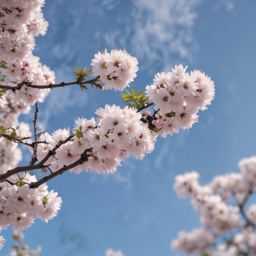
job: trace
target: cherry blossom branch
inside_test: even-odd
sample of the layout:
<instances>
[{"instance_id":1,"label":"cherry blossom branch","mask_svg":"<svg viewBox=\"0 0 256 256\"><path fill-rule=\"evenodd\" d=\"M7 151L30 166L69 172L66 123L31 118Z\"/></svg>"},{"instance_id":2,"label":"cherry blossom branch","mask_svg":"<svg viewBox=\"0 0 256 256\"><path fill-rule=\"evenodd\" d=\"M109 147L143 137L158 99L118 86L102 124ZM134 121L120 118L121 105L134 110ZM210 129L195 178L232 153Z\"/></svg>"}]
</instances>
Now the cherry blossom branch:
<instances>
[{"instance_id":1,"label":"cherry blossom branch","mask_svg":"<svg viewBox=\"0 0 256 256\"><path fill-rule=\"evenodd\" d=\"M88 156L89 158L90 154L87 154L92 151L91 147L90 149L86 149L81 155L81 156L78 160L71 164L67 166L65 166L55 172L54 172L47 176L41 179L36 182L34 182L30 184L30 188L37 188L44 183L45 183L50 180L54 178L59 175L61 175L68 170L73 168L84 163L84 162L88 161Z\"/></svg>"},{"instance_id":2,"label":"cherry blossom branch","mask_svg":"<svg viewBox=\"0 0 256 256\"><path fill-rule=\"evenodd\" d=\"M37 102L36 101L35 108L35 113L33 122L34 124L34 136L35 140L33 146L34 144L33 150L33 154L31 158L31 161L29 165L34 165L37 160L38 160L37 157L37 142L38 138L37 131L37 125L36 125L38 114L39 111Z\"/></svg>"},{"instance_id":3,"label":"cherry blossom branch","mask_svg":"<svg viewBox=\"0 0 256 256\"><path fill-rule=\"evenodd\" d=\"M62 145L66 143L72 139L75 135L72 134L63 141L56 145L55 146L52 150L49 150L47 154L38 164L32 165L15 167L14 169L9 170L5 173L0 175L0 182L6 179L15 174L17 174L21 172L25 172L49 167L47 166L49 165L44 165L46 162L51 156L56 154L56 150Z\"/></svg>"},{"instance_id":4,"label":"cherry blossom branch","mask_svg":"<svg viewBox=\"0 0 256 256\"><path fill-rule=\"evenodd\" d=\"M19 90L25 85L28 87L38 89L50 89L54 88L63 87L71 85L80 84L93 84L98 87L100 87L100 84L96 83L100 76L98 76L94 78L89 80L83 81L79 81L79 80L72 82L67 82L69 83L62 82L58 84L40 85L34 85L30 82L27 80L25 80L20 83L16 86L13 86L15 87L0 84L0 89L5 89L14 91Z\"/></svg>"}]
</instances>

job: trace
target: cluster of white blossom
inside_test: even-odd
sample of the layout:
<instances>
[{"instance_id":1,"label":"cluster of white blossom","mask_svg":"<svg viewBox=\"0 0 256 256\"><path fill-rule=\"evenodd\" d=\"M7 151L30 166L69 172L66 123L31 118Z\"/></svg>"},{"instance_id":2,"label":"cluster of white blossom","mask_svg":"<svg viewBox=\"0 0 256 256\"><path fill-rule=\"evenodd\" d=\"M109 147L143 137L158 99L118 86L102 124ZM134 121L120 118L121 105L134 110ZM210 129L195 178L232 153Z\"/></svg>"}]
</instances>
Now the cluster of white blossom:
<instances>
[{"instance_id":1,"label":"cluster of white blossom","mask_svg":"<svg viewBox=\"0 0 256 256\"><path fill-rule=\"evenodd\" d=\"M235 197L236 201L241 202L250 194L250 192L256 190L256 158L254 155L253 157L242 159L239 163L241 173L231 173L226 175L220 176L215 177L209 185L214 192L219 194L225 201L229 199L233 196ZM251 208L254 209L256 208Z\"/></svg>"},{"instance_id":2,"label":"cluster of white blossom","mask_svg":"<svg viewBox=\"0 0 256 256\"><path fill-rule=\"evenodd\" d=\"M22 153L20 149L17 142L11 141L5 138L0 136L0 174L6 173L8 170L13 168L17 166L17 164L21 161L22 157ZM31 133L28 125L22 122L23 123L20 123L18 128L16 132L17 137L22 138L29 137L32 135ZM13 131L10 129L5 133L9 134ZM0 125L2 125L1 120L1 115L0 118ZM23 140L24 142L28 140ZM6 126L9 127L11 126Z\"/></svg>"},{"instance_id":3,"label":"cluster of white blossom","mask_svg":"<svg viewBox=\"0 0 256 256\"><path fill-rule=\"evenodd\" d=\"M22 60L25 56L31 54L35 46L35 41L34 37L40 34L43 35L45 34L48 26L48 22L44 20L43 13L42 15L41 8L44 4L44 0L17 0L3 0L0 4L0 38L1 42L0 47L0 51L1 61L5 61L7 63L14 63L18 60Z\"/></svg>"},{"instance_id":4,"label":"cluster of white blossom","mask_svg":"<svg viewBox=\"0 0 256 256\"><path fill-rule=\"evenodd\" d=\"M113 249L112 250L111 248L106 251L106 256L124 256L121 251L118 251L114 252Z\"/></svg>"},{"instance_id":5,"label":"cluster of white blossom","mask_svg":"<svg viewBox=\"0 0 256 256\"><path fill-rule=\"evenodd\" d=\"M8 180L16 185L3 181L0 185L0 229L5 229L12 224L13 229L19 231L28 227L34 222L35 218L40 218L46 222L56 216L61 205L62 201L60 197L57 197L57 193L52 190L50 192L46 189L49 187L45 184L43 184L36 189L30 189L28 184L36 181L36 177L26 173L21 177L16 175L9 178Z\"/></svg>"},{"instance_id":6,"label":"cluster of white blossom","mask_svg":"<svg viewBox=\"0 0 256 256\"><path fill-rule=\"evenodd\" d=\"M177 66L170 72L166 73L164 72L156 74L152 85L146 87L146 94L160 109L156 117L158 118L152 122L160 130L159 132L164 138L168 134L178 133L180 128L185 129L191 128L191 127L198 119L197 112L200 110L205 110L207 105L211 104L215 94L214 83L210 78L200 71L196 70L190 73L186 73L187 66L185 69L182 65Z\"/></svg>"},{"instance_id":7,"label":"cluster of white blossom","mask_svg":"<svg viewBox=\"0 0 256 256\"><path fill-rule=\"evenodd\" d=\"M122 91L126 86L129 86L129 83L133 81L133 79L137 76L136 73L138 70L138 63L137 58L130 55L124 50L111 50L111 54L104 51L105 52L96 54L94 59L93 59L91 64L93 67L93 74L96 76L100 76L100 78L105 84L107 89L111 89L118 90Z\"/></svg>"},{"instance_id":8,"label":"cluster of white blossom","mask_svg":"<svg viewBox=\"0 0 256 256\"><path fill-rule=\"evenodd\" d=\"M53 83L55 78L54 72L44 65L44 66L39 62L39 58L32 55L32 51L35 46L35 41L34 37L40 34L45 35L48 26L48 22L44 20L41 8L44 4L44 0L18 0L3 0L0 4L0 75L8 77L8 81L1 81L1 85L5 85L14 87L26 79L35 85L43 85ZM24 86L15 92L9 90L0 97L0 110L5 117L0 117L1 125L14 127L16 118L12 117L21 113L27 113L30 111L31 105L34 105L36 101L42 102L49 91L48 89L40 90Z\"/></svg>"},{"instance_id":9,"label":"cluster of white blossom","mask_svg":"<svg viewBox=\"0 0 256 256\"><path fill-rule=\"evenodd\" d=\"M24 235L23 233L19 233L15 231L14 231L12 236L15 241L16 239L16 241L12 246L11 250L11 254L5 255L8 256L39 256L39 254L42 250L41 246L38 246L36 250L30 251L29 250L29 245L28 243L22 244L22 240L24 239Z\"/></svg>"},{"instance_id":10,"label":"cluster of white blossom","mask_svg":"<svg viewBox=\"0 0 256 256\"><path fill-rule=\"evenodd\" d=\"M2 237L4 236L0 236L0 250L3 246L3 244L7 241Z\"/></svg>"},{"instance_id":11,"label":"cluster of white blossom","mask_svg":"<svg viewBox=\"0 0 256 256\"><path fill-rule=\"evenodd\" d=\"M186 233L182 230L178 235L178 239L173 241L172 244L172 248L176 250L177 251L185 251L187 255L192 254L201 254L202 252L206 252L207 249L214 239L214 236L211 234L205 229L195 229L190 233Z\"/></svg>"},{"instance_id":12,"label":"cluster of white blossom","mask_svg":"<svg viewBox=\"0 0 256 256\"><path fill-rule=\"evenodd\" d=\"M174 190L175 189L179 197L190 197L194 208L200 215L203 228L189 233L181 232L178 239L172 242L172 248L179 252L184 251L186 255L197 254L206 254L210 256L256 255L256 235L255 231L256 211L256 204L252 204L245 213L244 205L251 195L256 189L256 157L250 157L252 158L242 159L239 163L241 173L233 173L215 177L211 183L205 186L200 186L198 182L199 174L195 172L187 173L183 175L178 175L175 180ZM231 234L234 233L229 242L224 244L219 244L219 239L226 234ZM217 241L218 246L212 246ZM234 207L234 202L238 205Z\"/></svg>"},{"instance_id":13,"label":"cluster of white blossom","mask_svg":"<svg viewBox=\"0 0 256 256\"><path fill-rule=\"evenodd\" d=\"M53 84L55 77L54 73L48 67L44 66L39 62L39 58L32 55L32 51L35 45L35 41L34 37L40 34L45 35L49 23L44 20L41 8L44 4L44 0L4 0L0 2L0 73L5 80L0 82L1 85L14 87L26 79L35 85ZM29 126L23 123L18 124L18 115L21 113L28 113L36 101L42 102L49 91L48 89L41 90L28 87L23 84L22 89L14 91L8 90L5 92L0 89L0 126L8 128L11 127L17 130L17 137L21 139L24 137L30 137L31 133L29 130ZM22 158L21 150L17 147L18 145L16 142L8 140L0 136L0 174L4 173L9 169L14 168Z\"/></svg>"},{"instance_id":14,"label":"cluster of white blossom","mask_svg":"<svg viewBox=\"0 0 256 256\"><path fill-rule=\"evenodd\" d=\"M140 121L142 114L136 112L136 109L126 107L122 109L118 106L113 105L113 106L106 105L104 109L100 108L95 113L101 118L97 126L94 118L87 120L82 118L77 120L74 130L77 136L69 142L62 145L57 149L56 154L49 159L46 164L51 164L52 171L56 171L65 165L67 166L78 160L83 152L87 149L93 149L88 161L78 166L69 170L72 172L79 173L84 169L87 171L95 171L99 173L113 173L116 169L117 165L120 165L121 160L128 157L132 154L137 158L142 159L146 153L150 153L154 148L155 137L148 128L147 125ZM65 129L60 129L51 135L45 133L40 136L40 140L45 140L50 144L42 144L38 145L38 159L42 160L51 149L69 136L69 131Z\"/></svg>"},{"instance_id":15,"label":"cluster of white blossom","mask_svg":"<svg viewBox=\"0 0 256 256\"><path fill-rule=\"evenodd\" d=\"M1 82L2 85L15 86L19 83L26 79L31 82L35 85L44 85L54 83L55 76L53 71L50 71L48 67L44 65L44 66L39 62L39 58L32 55L25 57L22 61L10 64L6 64L6 68L0 68L0 74L8 76L9 82ZM21 89L15 91L15 94L13 91L9 90L3 94L2 99L0 99L0 111L6 114L10 115L14 113L16 114L23 113L29 113L31 109L31 106L38 102L43 102L48 93L49 93L50 89L46 89L40 90L41 89L31 88L23 85Z\"/></svg>"}]
</instances>

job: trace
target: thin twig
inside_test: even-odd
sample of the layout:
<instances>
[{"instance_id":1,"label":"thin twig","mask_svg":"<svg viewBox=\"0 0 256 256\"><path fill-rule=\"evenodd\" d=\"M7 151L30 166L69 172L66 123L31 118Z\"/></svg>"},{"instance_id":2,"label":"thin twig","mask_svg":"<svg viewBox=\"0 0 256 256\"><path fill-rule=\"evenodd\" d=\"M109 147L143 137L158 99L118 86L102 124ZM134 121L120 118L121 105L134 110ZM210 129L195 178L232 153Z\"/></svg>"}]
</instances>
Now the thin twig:
<instances>
[{"instance_id":1,"label":"thin twig","mask_svg":"<svg viewBox=\"0 0 256 256\"><path fill-rule=\"evenodd\" d=\"M16 185L14 183L8 180L3 180L6 182L7 182L12 185Z\"/></svg>"},{"instance_id":2,"label":"thin twig","mask_svg":"<svg viewBox=\"0 0 256 256\"><path fill-rule=\"evenodd\" d=\"M1 136L7 138L9 140L17 142L33 148L34 146L34 142L30 143L25 142L22 140L30 139L30 137L19 138L13 137L7 134L0 134L0 138ZM37 141L37 144L49 144L48 142L44 141Z\"/></svg>"},{"instance_id":3,"label":"thin twig","mask_svg":"<svg viewBox=\"0 0 256 256\"><path fill-rule=\"evenodd\" d=\"M30 164L28 165L34 165L37 160L38 160L37 157L37 143L38 145L37 140L38 140L37 129L37 119L39 110L38 108L38 104L36 101L35 108L35 113L33 122L34 124L34 136L35 140L33 144L33 154L31 158Z\"/></svg>"},{"instance_id":4,"label":"thin twig","mask_svg":"<svg viewBox=\"0 0 256 256\"><path fill-rule=\"evenodd\" d=\"M40 89L50 89L54 88L63 87L71 85L80 84L94 84L97 88L100 85L95 82L100 78L100 76L96 76L98 77L89 80L83 81L79 82L81 81L68 82L68 83L63 82L58 84L40 85L34 85L30 82L27 80L25 80L20 83L16 86L11 87L13 86L1 85L0 83L0 89L4 89L11 90L15 92L16 90L20 90L24 85L31 88Z\"/></svg>"},{"instance_id":5,"label":"thin twig","mask_svg":"<svg viewBox=\"0 0 256 256\"><path fill-rule=\"evenodd\" d=\"M138 112L151 106L155 104L152 102L150 103L144 104L136 111Z\"/></svg>"},{"instance_id":6,"label":"thin twig","mask_svg":"<svg viewBox=\"0 0 256 256\"><path fill-rule=\"evenodd\" d=\"M156 110L155 109L153 114L152 117L155 118L155 116L160 110L160 108Z\"/></svg>"},{"instance_id":7,"label":"thin twig","mask_svg":"<svg viewBox=\"0 0 256 256\"><path fill-rule=\"evenodd\" d=\"M252 226L255 230L255 224L249 220L245 212L244 207L252 193L253 193L252 189L250 188L247 195L245 197L241 203L238 203L235 197L235 194L234 197L235 199L240 211L242 215L246 221L245 227L246 226Z\"/></svg>"},{"instance_id":8,"label":"thin twig","mask_svg":"<svg viewBox=\"0 0 256 256\"><path fill-rule=\"evenodd\" d=\"M48 170L52 173L54 172L49 168L51 167L47 167Z\"/></svg>"}]
</instances>

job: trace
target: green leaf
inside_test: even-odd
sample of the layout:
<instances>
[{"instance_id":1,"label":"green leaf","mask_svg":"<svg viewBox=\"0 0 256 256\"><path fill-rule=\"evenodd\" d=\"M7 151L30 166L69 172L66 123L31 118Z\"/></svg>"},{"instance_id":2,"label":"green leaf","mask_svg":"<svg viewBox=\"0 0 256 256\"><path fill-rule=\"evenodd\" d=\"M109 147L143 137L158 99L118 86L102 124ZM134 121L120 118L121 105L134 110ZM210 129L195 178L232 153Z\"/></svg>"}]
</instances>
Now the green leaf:
<instances>
[{"instance_id":1,"label":"green leaf","mask_svg":"<svg viewBox=\"0 0 256 256\"><path fill-rule=\"evenodd\" d=\"M166 113L163 115L166 117L170 117L168 118L175 117L175 112L171 111L172 112Z\"/></svg>"},{"instance_id":2,"label":"green leaf","mask_svg":"<svg viewBox=\"0 0 256 256\"><path fill-rule=\"evenodd\" d=\"M1 99L3 95L7 90L8 89L3 89L1 90L0 91L0 97Z\"/></svg>"},{"instance_id":3,"label":"green leaf","mask_svg":"<svg viewBox=\"0 0 256 256\"><path fill-rule=\"evenodd\" d=\"M7 65L6 61L0 61L0 68L7 68L6 63Z\"/></svg>"},{"instance_id":4,"label":"green leaf","mask_svg":"<svg viewBox=\"0 0 256 256\"><path fill-rule=\"evenodd\" d=\"M143 97L143 93L145 92L142 92L136 95L137 96L141 98Z\"/></svg>"},{"instance_id":5,"label":"green leaf","mask_svg":"<svg viewBox=\"0 0 256 256\"><path fill-rule=\"evenodd\" d=\"M79 70L76 66L75 68L76 70L72 72L75 74L75 78L78 79L76 80L80 82L85 80L85 76L86 78L90 73L92 71L92 67L90 70L86 71L85 72L86 68L85 66L82 70Z\"/></svg>"},{"instance_id":6,"label":"green leaf","mask_svg":"<svg viewBox=\"0 0 256 256\"><path fill-rule=\"evenodd\" d=\"M149 101L149 98L144 98L139 101L143 104Z\"/></svg>"},{"instance_id":7,"label":"green leaf","mask_svg":"<svg viewBox=\"0 0 256 256\"><path fill-rule=\"evenodd\" d=\"M16 137L17 135L16 130L14 128L10 127L11 128L8 128L13 130L10 135L12 137Z\"/></svg>"},{"instance_id":8,"label":"green leaf","mask_svg":"<svg viewBox=\"0 0 256 256\"><path fill-rule=\"evenodd\" d=\"M135 94L134 98L137 102L138 101L142 98L140 96L136 95Z\"/></svg>"},{"instance_id":9,"label":"green leaf","mask_svg":"<svg viewBox=\"0 0 256 256\"><path fill-rule=\"evenodd\" d=\"M132 89L132 95L134 96L136 93L135 89L133 87Z\"/></svg>"},{"instance_id":10,"label":"green leaf","mask_svg":"<svg viewBox=\"0 0 256 256\"><path fill-rule=\"evenodd\" d=\"M6 133L6 128L4 126L0 126L0 132L4 134Z\"/></svg>"},{"instance_id":11,"label":"green leaf","mask_svg":"<svg viewBox=\"0 0 256 256\"><path fill-rule=\"evenodd\" d=\"M90 73L92 71L92 67L91 69L85 72L83 71L84 72L83 75L83 76L87 77Z\"/></svg>"},{"instance_id":12,"label":"green leaf","mask_svg":"<svg viewBox=\"0 0 256 256\"><path fill-rule=\"evenodd\" d=\"M80 87L83 92L83 89L89 90L85 85L81 84L80 83Z\"/></svg>"},{"instance_id":13,"label":"green leaf","mask_svg":"<svg viewBox=\"0 0 256 256\"><path fill-rule=\"evenodd\" d=\"M4 81L6 77L5 75L1 75L2 77L0 80L0 81ZM5 89L2 89L2 91L4 90L7 91Z\"/></svg>"},{"instance_id":14,"label":"green leaf","mask_svg":"<svg viewBox=\"0 0 256 256\"><path fill-rule=\"evenodd\" d=\"M131 95L129 91L125 89L124 90L130 95Z\"/></svg>"},{"instance_id":15,"label":"green leaf","mask_svg":"<svg viewBox=\"0 0 256 256\"><path fill-rule=\"evenodd\" d=\"M82 138L83 137L83 133L79 130L77 130L75 134L78 139Z\"/></svg>"},{"instance_id":16,"label":"green leaf","mask_svg":"<svg viewBox=\"0 0 256 256\"><path fill-rule=\"evenodd\" d=\"M128 95L125 97L122 98L128 100L132 101L133 99L133 97Z\"/></svg>"}]
</instances>

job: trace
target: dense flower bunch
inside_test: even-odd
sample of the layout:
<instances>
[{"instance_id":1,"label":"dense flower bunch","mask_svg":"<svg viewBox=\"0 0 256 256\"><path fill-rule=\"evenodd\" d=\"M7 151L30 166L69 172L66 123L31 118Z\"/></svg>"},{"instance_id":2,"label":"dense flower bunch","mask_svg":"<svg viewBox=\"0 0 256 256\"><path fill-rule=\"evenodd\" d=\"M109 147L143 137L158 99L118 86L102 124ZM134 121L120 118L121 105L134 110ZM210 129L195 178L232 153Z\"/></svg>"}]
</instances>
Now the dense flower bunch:
<instances>
[{"instance_id":1,"label":"dense flower bunch","mask_svg":"<svg viewBox=\"0 0 256 256\"><path fill-rule=\"evenodd\" d=\"M179 252L184 251L186 255L196 254L214 256L256 255L256 235L255 231L256 211L256 205L252 204L246 213L243 207L251 195L256 189L256 157L240 160L239 166L241 173L233 173L215 177L211 183L205 186L200 186L198 182L199 174L194 172L176 176L174 187L180 197L191 197L193 208L201 215L201 222L203 227L190 233L180 232L178 239L172 242L172 248ZM223 245L219 242L221 238L225 239ZM237 206L232 205L236 202Z\"/></svg>"},{"instance_id":2,"label":"dense flower bunch","mask_svg":"<svg viewBox=\"0 0 256 256\"><path fill-rule=\"evenodd\" d=\"M96 77L99 75L101 80L105 83L107 89L111 89L118 90L122 91L129 83L133 81L136 76L136 72L138 71L138 63L137 58L131 56L127 54L126 50L112 50L110 54L104 51L105 52L96 54L94 59L93 59L91 64L93 67L93 73Z\"/></svg>"},{"instance_id":3,"label":"dense flower bunch","mask_svg":"<svg viewBox=\"0 0 256 256\"><path fill-rule=\"evenodd\" d=\"M0 68L0 74L8 76L9 82L0 82L3 84L10 86L15 86L20 83L25 79L29 80L35 85L44 85L54 83L55 77L54 72L50 70L47 66L43 65L39 62L39 58L32 55L27 56L21 61L5 65L5 68ZM16 116L21 113L27 113L31 111L31 106L38 102L43 102L48 93L49 93L50 89L46 89L40 90L35 88L31 88L24 85L22 88L14 93L14 92L10 90L4 93L3 97L0 100L0 111L4 113L10 119L15 119L15 115ZM12 126L16 125L14 121Z\"/></svg>"},{"instance_id":4,"label":"dense flower bunch","mask_svg":"<svg viewBox=\"0 0 256 256\"><path fill-rule=\"evenodd\" d=\"M60 197L57 197L57 193L52 190L50 192L46 189L49 187L45 184L43 184L37 189L30 189L28 184L36 181L36 177L31 175L27 173L20 177L12 177L8 179L11 182L16 185L13 185L7 182L2 182L0 185L0 229L6 229L10 225L12 225L13 229L19 231L28 227L34 222L35 218L40 218L46 222L56 216L61 205L62 201Z\"/></svg>"},{"instance_id":5,"label":"dense flower bunch","mask_svg":"<svg viewBox=\"0 0 256 256\"><path fill-rule=\"evenodd\" d=\"M8 170L14 168L21 161L22 157L22 153L20 149L19 147L18 149L18 143L12 142L14 141L7 140L3 137L0 136L0 174L4 173ZM28 125L23 122L19 124L19 127L16 131L18 137L22 138L26 137L30 137L32 135L31 133ZM8 130L7 134L12 132L11 128L10 130ZM1 126L3 124L0 122ZM1 116L0 115L0 120L1 120ZM11 126L10 124L8 127Z\"/></svg>"},{"instance_id":6,"label":"dense flower bunch","mask_svg":"<svg viewBox=\"0 0 256 256\"><path fill-rule=\"evenodd\" d=\"M87 120L83 118L77 120L74 130L77 136L71 141L63 145L56 151L56 155L50 158L46 164L51 164L52 172L57 170L65 165L69 165L78 160L83 152L87 149L92 149L92 153L87 162L69 170L72 172L79 173L84 169L87 171L95 171L99 173L113 173L116 169L117 165L120 165L121 160L128 157L132 154L137 158L142 159L146 153L150 153L154 148L155 137L151 134L152 132L148 129L147 125L140 121L141 117L141 113L137 113L135 109L126 107L123 109L114 105L112 106L106 105L104 109L100 108L95 113L101 118L97 126L94 118ZM51 149L57 144L66 139L69 135L69 131L65 129L60 129L51 135L44 133L40 138L47 141L49 144L42 144L38 146L38 159L42 160Z\"/></svg>"},{"instance_id":7,"label":"dense flower bunch","mask_svg":"<svg viewBox=\"0 0 256 256\"><path fill-rule=\"evenodd\" d=\"M14 62L17 60L22 60L26 55L30 55L35 46L35 42L34 37L40 34L43 35L45 34L48 26L48 22L44 20L41 8L45 1L37 0L25 0L27 1L19 0L3 0L0 4L0 11L1 9L0 19L1 33L0 31L1 43L0 52L1 60L9 63Z\"/></svg>"},{"instance_id":8,"label":"dense flower bunch","mask_svg":"<svg viewBox=\"0 0 256 256\"><path fill-rule=\"evenodd\" d=\"M32 51L35 46L35 41L34 37L40 34L45 35L48 26L48 22L44 20L41 8L44 4L44 0L27 0L25 1L5 0L0 3L0 60L0 74L3 76L8 76L8 82L1 82L2 85L6 85L14 87L25 79L31 82L35 85L41 85L53 83L55 78L54 73L48 67L44 66L39 62L39 58L32 55ZM42 102L50 90L40 90L24 86L15 93L9 90L0 98L0 111L3 113L0 115L1 125L8 126L12 120L11 126L13 127L17 125L16 115L20 113L28 113L30 110L30 106L35 104L36 101Z\"/></svg>"},{"instance_id":9,"label":"dense flower bunch","mask_svg":"<svg viewBox=\"0 0 256 256\"><path fill-rule=\"evenodd\" d=\"M39 256L39 254L42 250L41 246L38 246L36 250L32 251L29 251L29 245L28 243L22 244L22 240L24 239L24 235L23 233L19 233L14 231L13 234L13 238L15 241L15 242L12 247L11 252L11 256ZM10 255L7 255L5 256L9 256Z\"/></svg>"},{"instance_id":10,"label":"dense flower bunch","mask_svg":"<svg viewBox=\"0 0 256 256\"><path fill-rule=\"evenodd\" d=\"M167 134L177 133L180 128L185 129L191 128L192 124L198 121L197 111L201 110L205 110L207 105L211 104L214 97L214 84L212 80L202 72L197 70L190 73L191 74L186 73L187 66L185 69L182 65L178 65L170 72L166 73L164 72L155 74L154 84L146 87L146 94L160 109L157 116L157 120L154 120L153 124L155 124L160 131L159 132L162 136L166 137Z\"/></svg>"},{"instance_id":11,"label":"dense flower bunch","mask_svg":"<svg viewBox=\"0 0 256 256\"><path fill-rule=\"evenodd\" d=\"M209 245L210 244L211 244L215 237L211 234L205 229L195 229L190 233L185 233L184 231L180 232L178 236L179 236L178 240L173 241L172 246L176 251L185 251L186 253L197 254L201 254L201 252L206 250Z\"/></svg>"}]
</instances>

